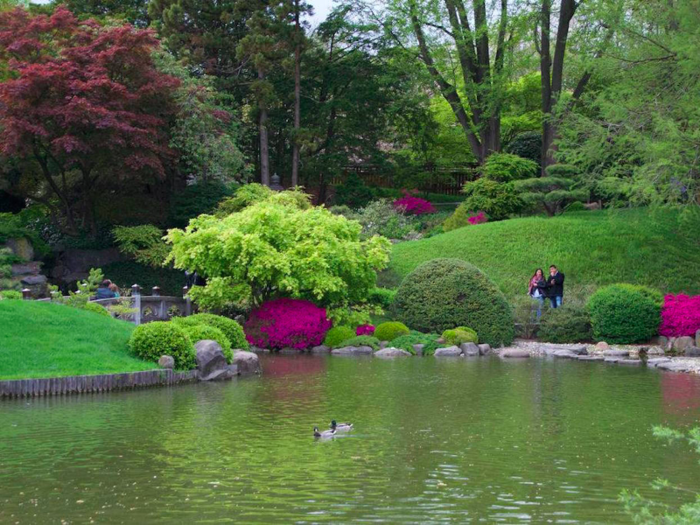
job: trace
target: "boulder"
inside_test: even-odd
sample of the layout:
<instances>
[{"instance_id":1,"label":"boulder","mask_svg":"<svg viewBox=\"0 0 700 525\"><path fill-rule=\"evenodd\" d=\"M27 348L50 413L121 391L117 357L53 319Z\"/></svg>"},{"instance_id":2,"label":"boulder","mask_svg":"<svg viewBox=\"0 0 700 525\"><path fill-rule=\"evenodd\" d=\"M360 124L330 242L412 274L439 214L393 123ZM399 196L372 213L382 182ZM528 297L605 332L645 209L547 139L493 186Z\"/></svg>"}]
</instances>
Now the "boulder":
<instances>
[{"instance_id":1,"label":"boulder","mask_svg":"<svg viewBox=\"0 0 700 525\"><path fill-rule=\"evenodd\" d=\"M569 351L577 355L588 355L588 351L586 346L584 345L580 345L582 346L576 346L569 348Z\"/></svg>"},{"instance_id":2,"label":"boulder","mask_svg":"<svg viewBox=\"0 0 700 525\"><path fill-rule=\"evenodd\" d=\"M595 349L598 351L606 351L610 349L610 347L607 342L601 341L595 345Z\"/></svg>"},{"instance_id":3,"label":"boulder","mask_svg":"<svg viewBox=\"0 0 700 525\"><path fill-rule=\"evenodd\" d=\"M449 346L451 347L437 348L433 356L438 357L458 357L462 355L462 351L459 347L455 346Z\"/></svg>"},{"instance_id":4,"label":"boulder","mask_svg":"<svg viewBox=\"0 0 700 525\"><path fill-rule=\"evenodd\" d=\"M663 357L659 358L652 358L647 360L647 366L650 366L655 367L662 363L667 363L671 362L671 359Z\"/></svg>"},{"instance_id":5,"label":"boulder","mask_svg":"<svg viewBox=\"0 0 700 525\"><path fill-rule=\"evenodd\" d=\"M655 355L660 356L664 355L664 350L659 346L652 346L648 348L647 353L648 356Z\"/></svg>"},{"instance_id":6,"label":"boulder","mask_svg":"<svg viewBox=\"0 0 700 525\"><path fill-rule=\"evenodd\" d=\"M26 261L30 261L34 259L34 251L33 247L31 243L28 239L24 238L14 238L6 240L6 247L10 249L14 255L23 259Z\"/></svg>"},{"instance_id":7,"label":"boulder","mask_svg":"<svg viewBox=\"0 0 700 525\"><path fill-rule=\"evenodd\" d=\"M684 363L675 361L668 361L670 362L665 362L657 364L656 367L663 370L681 372L685 372L689 370L688 365Z\"/></svg>"},{"instance_id":8,"label":"boulder","mask_svg":"<svg viewBox=\"0 0 700 525\"><path fill-rule=\"evenodd\" d=\"M250 349L250 352L259 353L269 353L271 352L270 349L262 348L252 345L251 345L249 349Z\"/></svg>"},{"instance_id":9,"label":"boulder","mask_svg":"<svg viewBox=\"0 0 700 525\"><path fill-rule=\"evenodd\" d=\"M695 341L692 337L686 336L681 337L677 337L673 342L673 349L679 352L684 352L688 349L694 346Z\"/></svg>"},{"instance_id":10,"label":"boulder","mask_svg":"<svg viewBox=\"0 0 700 525\"><path fill-rule=\"evenodd\" d=\"M348 356L357 355L372 355L374 352L373 348L369 346L357 346L359 347L351 346L333 349L331 352L332 355L350 355Z\"/></svg>"},{"instance_id":11,"label":"boulder","mask_svg":"<svg viewBox=\"0 0 700 525\"><path fill-rule=\"evenodd\" d=\"M422 356L423 354L423 350L425 346L425 344L414 344L412 346L417 356Z\"/></svg>"},{"instance_id":12,"label":"boulder","mask_svg":"<svg viewBox=\"0 0 700 525\"><path fill-rule=\"evenodd\" d=\"M159 358L158 364L161 368L168 369L173 369L175 364L174 359L172 356L166 355L164 355Z\"/></svg>"},{"instance_id":13,"label":"boulder","mask_svg":"<svg viewBox=\"0 0 700 525\"><path fill-rule=\"evenodd\" d=\"M34 262L19 263L11 265L11 270L12 276L19 276L36 275L40 273L41 269L41 262L32 261Z\"/></svg>"},{"instance_id":14,"label":"boulder","mask_svg":"<svg viewBox=\"0 0 700 525\"><path fill-rule=\"evenodd\" d=\"M474 343L469 342L467 343L460 344L460 348L465 356L479 356L480 354L479 347Z\"/></svg>"},{"instance_id":15,"label":"boulder","mask_svg":"<svg viewBox=\"0 0 700 525\"><path fill-rule=\"evenodd\" d=\"M564 349L554 352L553 356L557 358L574 359L578 357L578 355L567 349Z\"/></svg>"},{"instance_id":16,"label":"boulder","mask_svg":"<svg viewBox=\"0 0 700 525\"><path fill-rule=\"evenodd\" d=\"M577 361L603 361L605 357L599 356L583 355L576 356Z\"/></svg>"},{"instance_id":17,"label":"boulder","mask_svg":"<svg viewBox=\"0 0 700 525\"><path fill-rule=\"evenodd\" d=\"M311 348L310 352L313 354L328 354L331 352L331 348L329 346L323 345L319 345Z\"/></svg>"},{"instance_id":18,"label":"boulder","mask_svg":"<svg viewBox=\"0 0 700 525\"><path fill-rule=\"evenodd\" d=\"M244 376L263 373L257 353L246 351L238 351L234 353L233 364L236 365L238 374Z\"/></svg>"},{"instance_id":19,"label":"boulder","mask_svg":"<svg viewBox=\"0 0 700 525\"><path fill-rule=\"evenodd\" d=\"M695 345L696 347L700 347L700 330L697 330L695 337Z\"/></svg>"},{"instance_id":20,"label":"boulder","mask_svg":"<svg viewBox=\"0 0 700 525\"><path fill-rule=\"evenodd\" d=\"M604 356L609 357L625 357L629 356L629 351L627 350L623 350L609 349L605 351L604 352Z\"/></svg>"},{"instance_id":21,"label":"boulder","mask_svg":"<svg viewBox=\"0 0 700 525\"><path fill-rule=\"evenodd\" d=\"M510 348L504 350L500 352L500 356L506 358L527 358L531 357L531 353L527 350L516 348Z\"/></svg>"},{"instance_id":22,"label":"boulder","mask_svg":"<svg viewBox=\"0 0 700 525\"><path fill-rule=\"evenodd\" d=\"M489 344L479 344L478 346L480 355L485 356L485 355L489 355L491 352L491 348Z\"/></svg>"},{"instance_id":23,"label":"boulder","mask_svg":"<svg viewBox=\"0 0 700 525\"><path fill-rule=\"evenodd\" d=\"M700 357L700 348L694 347L690 347L692 348L687 348L684 353L685 356L690 357Z\"/></svg>"},{"instance_id":24,"label":"boulder","mask_svg":"<svg viewBox=\"0 0 700 525\"><path fill-rule=\"evenodd\" d=\"M657 336L659 337L652 338L652 344L656 346L658 346L664 349L668 348L670 342L668 338L664 336Z\"/></svg>"},{"instance_id":25,"label":"boulder","mask_svg":"<svg viewBox=\"0 0 700 525\"><path fill-rule=\"evenodd\" d=\"M205 381L220 379L224 372L228 370L228 365L220 345L216 341L210 340L200 340L195 345L197 369L199 370L200 380Z\"/></svg>"},{"instance_id":26,"label":"boulder","mask_svg":"<svg viewBox=\"0 0 700 525\"><path fill-rule=\"evenodd\" d=\"M410 357L411 355L410 353L402 349L391 347L387 348L381 349L374 353L374 356L380 358Z\"/></svg>"},{"instance_id":27,"label":"boulder","mask_svg":"<svg viewBox=\"0 0 700 525\"><path fill-rule=\"evenodd\" d=\"M282 355L298 355L303 352L301 350L289 347L286 347L279 350L278 353Z\"/></svg>"},{"instance_id":28,"label":"boulder","mask_svg":"<svg viewBox=\"0 0 700 525\"><path fill-rule=\"evenodd\" d=\"M43 275L30 275L22 278L21 283L27 286L39 286L44 285L47 281L47 277Z\"/></svg>"}]
</instances>

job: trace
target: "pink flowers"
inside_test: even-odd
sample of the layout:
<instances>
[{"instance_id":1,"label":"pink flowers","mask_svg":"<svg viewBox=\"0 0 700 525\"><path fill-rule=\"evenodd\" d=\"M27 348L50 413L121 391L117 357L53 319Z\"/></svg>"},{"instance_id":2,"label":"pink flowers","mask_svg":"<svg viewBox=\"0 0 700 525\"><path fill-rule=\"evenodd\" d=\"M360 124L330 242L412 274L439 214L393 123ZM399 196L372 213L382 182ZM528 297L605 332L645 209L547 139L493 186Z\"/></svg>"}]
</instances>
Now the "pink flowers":
<instances>
[{"instance_id":1,"label":"pink flowers","mask_svg":"<svg viewBox=\"0 0 700 525\"><path fill-rule=\"evenodd\" d=\"M694 296L690 296L682 294L674 295L669 295L665 296L661 314L662 320L659 331L661 335L668 337L694 336L700 328L700 295Z\"/></svg>"},{"instance_id":2,"label":"pink flowers","mask_svg":"<svg viewBox=\"0 0 700 525\"><path fill-rule=\"evenodd\" d=\"M468 221L470 225L475 225L479 224L486 223L488 220L484 212L480 210L476 215L472 215L468 217Z\"/></svg>"},{"instance_id":3,"label":"pink flowers","mask_svg":"<svg viewBox=\"0 0 700 525\"><path fill-rule=\"evenodd\" d=\"M326 318L326 310L318 307L309 301L283 298L266 302L260 307L252 311L244 328L247 340L252 344L259 347L277 349L287 347L302 349L312 346L321 345L327 332L333 324Z\"/></svg>"},{"instance_id":4,"label":"pink flowers","mask_svg":"<svg viewBox=\"0 0 700 525\"><path fill-rule=\"evenodd\" d=\"M356 334L357 336L368 335L373 335L375 331L375 326L370 324L362 324L364 325L359 325L356 329Z\"/></svg>"},{"instance_id":5,"label":"pink flowers","mask_svg":"<svg viewBox=\"0 0 700 525\"><path fill-rule=\"evenodd\" d=\"M419 215L433 213L436 211L434 206L428 201L411 194L416 192L416 189L411 192L404 190L403 191L404 196L394 201L393 207L403 209L406 214Z\"/></svg>"}]
</instances>

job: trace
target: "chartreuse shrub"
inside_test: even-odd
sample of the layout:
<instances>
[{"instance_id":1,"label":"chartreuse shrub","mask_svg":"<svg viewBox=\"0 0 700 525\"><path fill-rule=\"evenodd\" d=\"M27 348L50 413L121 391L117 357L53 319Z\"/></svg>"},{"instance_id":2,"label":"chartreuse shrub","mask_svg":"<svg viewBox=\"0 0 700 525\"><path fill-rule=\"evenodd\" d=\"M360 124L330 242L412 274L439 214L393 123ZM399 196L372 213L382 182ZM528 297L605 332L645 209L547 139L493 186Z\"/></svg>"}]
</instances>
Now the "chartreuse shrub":
<instances>
[{"instance_id":1,"label":"chartreuse shrub","mask_svg":"<svg viewBox=\"0 0 700 525\"><path fill-rule=\"evenodd\" d=\"M492 153L486 160L480 169L482 177L499 182L509 182L517 180L530 178L536 176L539 170L539 165L532 160L509 153Z\"/></svg>"},{"instance_id":2,"label":"chartreuse shrub","mask_svg":"<svg viewBox=\"0 0 700 525\"><path fill-rule=\"evenodd\" d=\"M506 219L511 215L520 212L524 204L522 200L519 196L512 182L500 182L483 177L472 182L467 182L462 190L466 197L465 201L461 204L459 208L463 208L467 211L481 211L485 212L491 222Z\"/></svg>"},{"instance_id":3,"label":"chartreuse shrub","mask_svg":"<svg viewBox=\"0 0 700 525\"><path fill-rule=\"evenodd\" d=\"M425 334L413 330L410 334L399 336L391 342L391 346L397 348L405 350L415 355L415 350L412 345L419 344L424 345L423 350L423 355L428 356L433 355L436 349L442 346L448 346L445 344L441 344L437 342L440 337L438 334Z\"/></svg>"},{"instance_id":4,"label":"chartreuse shrub","mask_svg":"<svg viewBox=\"0 0 700 525\"><path fill-rule=\"evenodd\" d=\"M0 291L0 300L21 300L22 298L22 293L18 291L14 290L4 290Z\"/></svg>"},{"instance_id":5,"label":"chartreuse shrub","mask_svg":"<svg viewBox=\"0 0 700 525\"><path fill-rule=\"evenodd\" d=\"M633 286L625 285L610 285L599 289L588 299L587 308L590 315L594 338L598 340L603 340L610 343L629 344L647 341L657 333L661 319L660 315L661 307L654 299L654 295L650 290L642 291Z\"/></svg>"},{"instance_id":6,"label":"chartreuse shrub","mask_svg":"<svg viewBox=\"0 0 700 525\"><path fill-rule=\"evenodd\" d=\"M464 343L478 343L478 335L473 329L465 327L456 327L458 328L445 330L442 334L442 338L448 345L460 345Z\"/></svg>"},{"instance_id":7,"label":"chartreuse shrub","mask_svg":"<svg viewBox=\"0 0 700 525\"><path fill-rule=\"evenodd\" d=\"M157 362L162 355L171 355L174 359L176 369L193 369L196 365L196 356L193 343L184 330L171 322L152 322L137 326L133 332L129 341L129 347L134 354L144 359Z\"/></svg>"},{"instance_id":8,"label":"chartreuse shrub","mask_svg":"<svg viewBox=\"0 0 700 525\"><path fill-rule=\"evenodd\" d=\"M251 312L244 328L248 342L261 348L280 349L286 347L300 349L320 345L323 341L332 324L326 315L326 310L318 307L308 301L284 298L269 301ZM354 335L351 329L348 338Z\"/></svg>"},{"instance_id":9,"label":"chartreuse shrub","mask_svg":"<svg viewBox=\"0 0 700 525\"><path fill-rule=\"evenodd\" d=\"M227 317L206 313L199 313L189 317L189 319L193 319L201 323L215 327L222 331L230 341L232 349L239 350L248 350L249 344L245 336L242 326L234 320Z\"/></svg>"},{"instance_id":10,"label":"chartreuse shrub","mask_svg":"<svg viewBox=\"0 0 700 525\"><path fill-rule=\"evenodd\" d=\"M353 338L356 334L350 327L346 326L338 326L330 329L327 333L323 342L323 344L331 348L336 347L340 343L346 340Z\"/></svg>"},{"instance_id":11,"label":"chartreuse shrub","mask_svg":"<svg viewBox=\"0 0 700 525\"><path fill-rule=\"evenodd\" d=\"M700 295L690 296L682 294L676 295L666 295L661 314L662 320L659 332L661 335L669 337L690 336L694 336L700 328Z\"/></svg>"},{"instance_id":12,"label":"chartreuse shrub","mask_svg":"<svg viewBox=\"0 0 700 525\"><path fill-rule=\"evenodd\" d=\"M392 341L400 336L409 334L410 332L409 328L404 324L400 322L394 322L390 321L379 324L375 329L374 336L381 341Z\"/></svg>"},{"instance_id":13,"label":"chartreuse shrub","mask_svg":"<svg viewBox=\"0 0 700 525\"><path fill-rule=\"evenodd\" d=\"M189 322L183 322L191 318L185 317L176 318L171 321L185 332L193 344L203 340L211 340L215 341L219 344L228 363L233 362L233 354L230 341L223 331L215 327L197 321Z\"/></svg>"},{"instance_id":14,"label":"chartreuse shrub","mask_svg":"<svg viewBox=\"0 0 700 525\"><path fill-rule=\"evenodd\" d=\"M513 314L503 294L487 276L472 264L456 259L434 259L418 267L405 278L398 290L395 301L395 306L398 318L414 329L426 332L447 330L458 326L468 326L478 333L479 340L494 347L511 344L514 336L514 323Z\"/></svg>"},{"instance_id":15,"label":"chartreuse shrub","mask_svg":"<svg viewBox=\"0 0 700 525\"><path fill-rule=\"evenodd\" d=\"M106 308L101 305L96 303L87 302L77 306L82 309L104 316L111 317L110 312Z\"/></svg>"},{"instance_id":16,"label":"chartreuse shrub","mask_svg":"<svg viewBox=\"0 0 700 525\"><path fill-rule=\"evenodd\" d=\"M225 217L204 215L192 220L186 230L171 229L166 237L172 245L171 258L176 268L194 270L207 278L206 286L194 287L190 294L205 309L222 308L231 303L249 302L258 306L276 297L287 296L308 300L325 307L336 308L365 303L369 292L375 287L376 273L388 264L390 248L389 240L376 236L363 241L360 237L361 225L320 207L311 207L306 196L297 190L278 193Z\"/></svg>"},{"instance_id":17,"label":"chartreuse shrub","mask_svg":"<svg viewBox=\"0 0 700 525\"><path fill-rule=\"evenodd\" d=\"M379 350L380 343L379 339L375 337L368 335L360 335L345 340L339 343L334 346L335 348L339 348L351 346L359 347L360 346L369 346L375 351Z\"/></svg>"},{"instance_id":18,"label":"chartreuse shrub","mask_svg":"<svg viewBox=\"0 0 700 525\"><path fill-rule=\"evenodd\" d=\"M537 335L541 341L553 343L573 343L586 342L593 339L590 316L585 307L575 304L568 304L565 302L561 307L554 309L550 308L543 310L543 314L540 320L540 325Z\"/></svg>"}]
</instances>

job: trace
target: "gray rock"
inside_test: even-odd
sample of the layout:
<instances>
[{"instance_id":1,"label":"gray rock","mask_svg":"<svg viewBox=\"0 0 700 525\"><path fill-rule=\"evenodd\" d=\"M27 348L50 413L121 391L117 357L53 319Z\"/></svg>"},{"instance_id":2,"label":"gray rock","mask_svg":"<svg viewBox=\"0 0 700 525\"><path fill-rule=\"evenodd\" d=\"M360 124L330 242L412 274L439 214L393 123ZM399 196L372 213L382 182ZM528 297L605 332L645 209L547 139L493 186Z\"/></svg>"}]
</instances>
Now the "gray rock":
<instances>
[{"instance_id":1,"label":"gray rock","mask_svg":"<svg viewBox=\"0 0 700 525\"><path fill-rule=\"evenodd\" d=\"M220 371L226 371L228 366L224 355L220 345L216 341L210 340L200 340L195 345L197 368L199 371L201 381L206 381L218 379L221 375Z\"/></svg>"},{"instance_id":2,"label":"gray rock","mask_svg":"<svg viewBox=\"0 0 700 525\"><path fill-rule=\"evenodd\" d=\"M387 348L389 345L389 341L381 341L380 344L380 349Z\"/></svg>"},{"instance_id":3,"label":"gray rock","mask_svg":"<svg viewBox=\"0 0 700 525\"><path fill-rule=\"evenodd\" d=\"M285 348L280 349L278 353L282 355L298 355L303 352L301 350L289 347L285 347Z\"/></svg>"},{"instance_id":4,"label":"gray rock","mask_svg":"<svg viewBox=\"0 0 700 525\"><path fill-rule=\"evenodd\" d=\"M465 356L479 356L480 352L479 347L474 343L468 342L470 343L464 343L459 346Z\"/></svg>"},{"instance_id":5,"label":"gray rock","mask_svg":"<svg viewBox=\"0 0 700 525\"><path fill-rule=\"evenodd\" d=\"M14 238L6 240L6 247L10 249L14 255L18 256L27 261L30 261L34 259L34 250L32 244L28 239L24 238Z\"/></svg>"},{"instance_id":6,"label":"gray rock","mask_svg":"<svg viewBox=\"0 0 700 525\"><path fill-rule=\"evenodd\" d=\"M374 353L374 356L380 358L410 357L411 355L410 353L402 349L391 347L387 348L381 349Z\"/></svg>"},{"instance_id":7,"label":"gray rock","mask_svg":"<svg viewBox=\"0 0 700 525\"><path fill-rule=\"evenodd\" d=\"M688 336L679 337L674 339L673 344L673 349L679 352L683 352L689 348L693 347L695 342L693 338Z\"/></svg>"},{"instance_id":8,"label":"gray rock","mask_svg":"<svg viewBox=\"0 0 700 525\"><path fill-rule=\"evenodd\" d=\"M605 357L599 356L584 355L580 355L575 358L579 361L603 361Z\"/></svg>"},{"instance_id":9,"label":"gray rock","mask_svg":"<svg viewBox=\"0 0 700 525\"><path fill-rule=\"evenodd\" d=\"M700 348L694 347L690 347L692 348L687 348L684 353L685 356L690 357L700 357Z\"/></svg>"},{"instance_id":10,"label":"gray rock","mask_svg":"<svg viewBox=\"0 0 700 525\"><path fill-rule=\"evenodd\" d=\"M667 337L663 336L657 336L659 337L652 338L652 344L660 347L664 349L668 348L669 344L669 340Z\"/></svg>"},{"instance_id":11,"label":"gray rock","mask_svg":"<svg viewBox=\"0 0 700 525\"><path fill-rule=\"evenodd\" d=\"M700 347L700 330L697 330L695 337L695 345L696 347Z\"/></svg>"},{"instance_id":12,"label":"gray rock","mask_svg":"<svg viewBox=\"0 0 700 525\"><path fill-rule=\"evenodd\" d=\"M558 347L541 347L540 349L543 351L546 356L554 356L555 353L561 351L562 349Z\"/></svg>"},{"instance_id":13,"label":"gray rock","mask_svg":"<svg viewBox=\"0 0 700 525\"><path fill-rule=\"evenodd\" d=\"M234 353L233 364L237 366L237 373L244 376L256 374L261 374L262 370L259 358L256 353L245 351L239 351Z\"/></svg>"},{"instance_id":14,"label":"gray rock","mask_svg":"<svg viewBox=\"0 0 700 525\"><path fill-rule=\"evenodd\" d=\"M320 345L311 348L311 353L314 354L327 354L331 352L331 348L328 346L324 345Z\"/></svg>"},{"instance_id":15,"label":"gray rock","mask_svg":"<svg viewBox=\"0 0 700 525\"><path fill-rule=\"evenodd\" d=\"M585 345L580 345L582 346L575 346L570 348L569 351L577 355L588 355L588 353L587 349Z\"/></svg>"},{"instance_id":16,"label":"gray rock","mask_svg":"<svg viewBox=\"0 0 700 525\"><path fill-rule=\"evenodd\" d=\"M346 347L338 348L332 350L331 353L333 355L370 355L374 353L372 347L366 346L357 346L359 347L351 346Z\"/></svg>"},{"instance_id":17,"label":"gray rock","mask_svg":"<svg viewBox=\"0 0 700 525\"><path fill-rule=\"evenodd\" d=\"M618 363L624 357L605 357L604 360L604 362L609 363Z\"/></svg>"},{"instance_id":18,"label":"gray rock","mask_svg":"<svg viewBox=\"0 0 700 525\"><path fill-rule=\"evenodd\" d=\"M172 356L166 355L162 355L159 359L158 363L159 367L166 369L173 369L175 364L174 359Z\"/></svg>"},{"instance_id":19,"label":"gray rock","mask_svg":"<svg viewBox=\"0 0 700 525\"><path fill-rule=\"evenodd\" d=\"M425 344L414 344L412 346L417 356L422 356L423 354L423 350L425 346Z\"/></svg>"},{"instance_id":20,"label":"gray rock","mask_svg":"<svg viewBox=\"0 0 700 525\"><path fill-rule=\"evenodd\" d=\"M500 352L500 356L506 358L527 358L531 357L530 352L526 350L522 349L514 348L509 348L511 349L506 349Z\"/></svg>"},{"instance_id":21,"label":"gray rock","mask_svg":"<svg viewBox=\"0 0 700 525\"><path fill-rule=\"evenodd\" d=\"M659 369L670 371L683 372L688 371L688 365L678 362L672 361L660 363L655 366Z\"/></svg>"},{"instance_id":22,"label":"gray rock","mask_svg":"<svg viewBox=\"0 0 700 525\"><path fill-rule=\"evenodd\" d=\"M21 281L23 285L31 286L44 285L47 281L47 277L43 275L32 275L30 276L24 277Z\"/></svg>"},{"instance_id":23,"label":"gray rock","mask_svg":"<svg viewBox=\"0 0 700 525\"><path fill-rule=\"evenodd\" d=\"M462 351L459 347L455 346L449 346L451 347L437 348L433 356L438 357L458 357L462 355Z\"/></svg>"},{"instance_id":24,"label":"gray rock","mask_svg":"<svg viewBox=\"0 0 700 525\"><path fill-rule=\"evenodd\" d=\"M563 349L561 350L557 350L553 355L554 357L559 358L574 359L578 357L577 354L574 353L567 349Z\"/></svg>"},{"instance_id":25,"label":"gray rock","mask_svg":"<svg viewBox=\"0 0 700 525\"><path fill-rule=\"evenodd\" d=\"M271 353L270 349L262 348L252 345L249 347L250 352L259 353Z\"/></svg>"},{"instance_id":26,"label":"gray rock","mask_svg":"<svg viewBox=\"0 0 700 525\"><path fill-rule=\"evenodd\" d=\"M11 272L13 276L35 275L40 273L41 263L37 262L29 262L25 263L12 264L11 268Z\"/></svg>"},{"instance_id":27,"label":"gray rock","mask_svg":"<svg viewBox=\"0 0 700 525\"><path fill-rule=\"evenodd\" d=\"M595 345L595 349L598 351L606 351L610 349L610 347L607 342L601 341Z\"/></svg>"},{"instance_id":28,"label":"gray rock","mask_svg":"<svg viewBox=\"0 0 700 525\"><path fill-rule=\"evenodd\" d=\"M609 349L604 352L604 356L609 357L625 357L629 356L629 351L627 350L621 350Z\"/></svg>"},{"instance_id":29,"label":"gray rock","mask_svg":"<svg viewBox=\"0 0 700 525\"><path fill-rule=\"evenodd\" d=\"M478 346L480 355L485 356L485 355L489 355L491 352L491 348L489 344L479 344Z\"/></svg>"},{"instance_id":30,"label":"gray rock","mask_svg":"<svg viewBox=\"0 0 700 525\"><path fill-rule=\"evenodd\" d=\"M671 359L663 357L659 358L652 358L647 360L647 366L650 366L655 367L662 363L670 363Z\"/></svg>"},{"instance_id":31,"label":"gray rock","mask_svg":"<svg viewBox=\"0 0 700 525\"><path fill-rule=\"evenodd\" d=\"M664 355L664 350L659 346L650 346L647 352L647 355L656 355L660 356Z\"/></svg>"}]
</instances>

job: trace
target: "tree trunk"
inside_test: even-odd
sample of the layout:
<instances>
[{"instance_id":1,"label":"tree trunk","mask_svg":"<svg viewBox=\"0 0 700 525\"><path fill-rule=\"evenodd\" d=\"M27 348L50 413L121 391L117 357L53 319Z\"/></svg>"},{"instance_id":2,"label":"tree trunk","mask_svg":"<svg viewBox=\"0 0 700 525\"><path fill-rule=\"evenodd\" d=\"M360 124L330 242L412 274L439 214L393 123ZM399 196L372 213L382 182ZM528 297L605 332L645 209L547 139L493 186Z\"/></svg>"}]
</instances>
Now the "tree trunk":
<instances>
[{"instance_id":1,"label":"tree trunk","mask_svg":"<svg viewBox=\"0 0 700 525\"><path fill-rule=\"evenodd\" d=\"M294 129L293 146L291 183L292 187L298 186L299 158L300 154L298 140L298 134L300 127L300 76L301 38L299 4L299 0L295 0L294 5L295 10L294 14L295 20L295 36L296 40L295 51L294 91Z\"/></svg>"},{"instance_id":2,"label":"tree trunk","mask_svg":"<svg viewBox=\"0 0 700 525\"><path fill-rule=\"evenodd\" d=\"M269 144L267 124L268 116L266 104L264 101L260 103L259 112L259 130L260 152L260 159L261 185L270 186L269 153ZM258 71L258 80L264 80L265 75L261 68Z\"/></svg>"}]
</instances>

